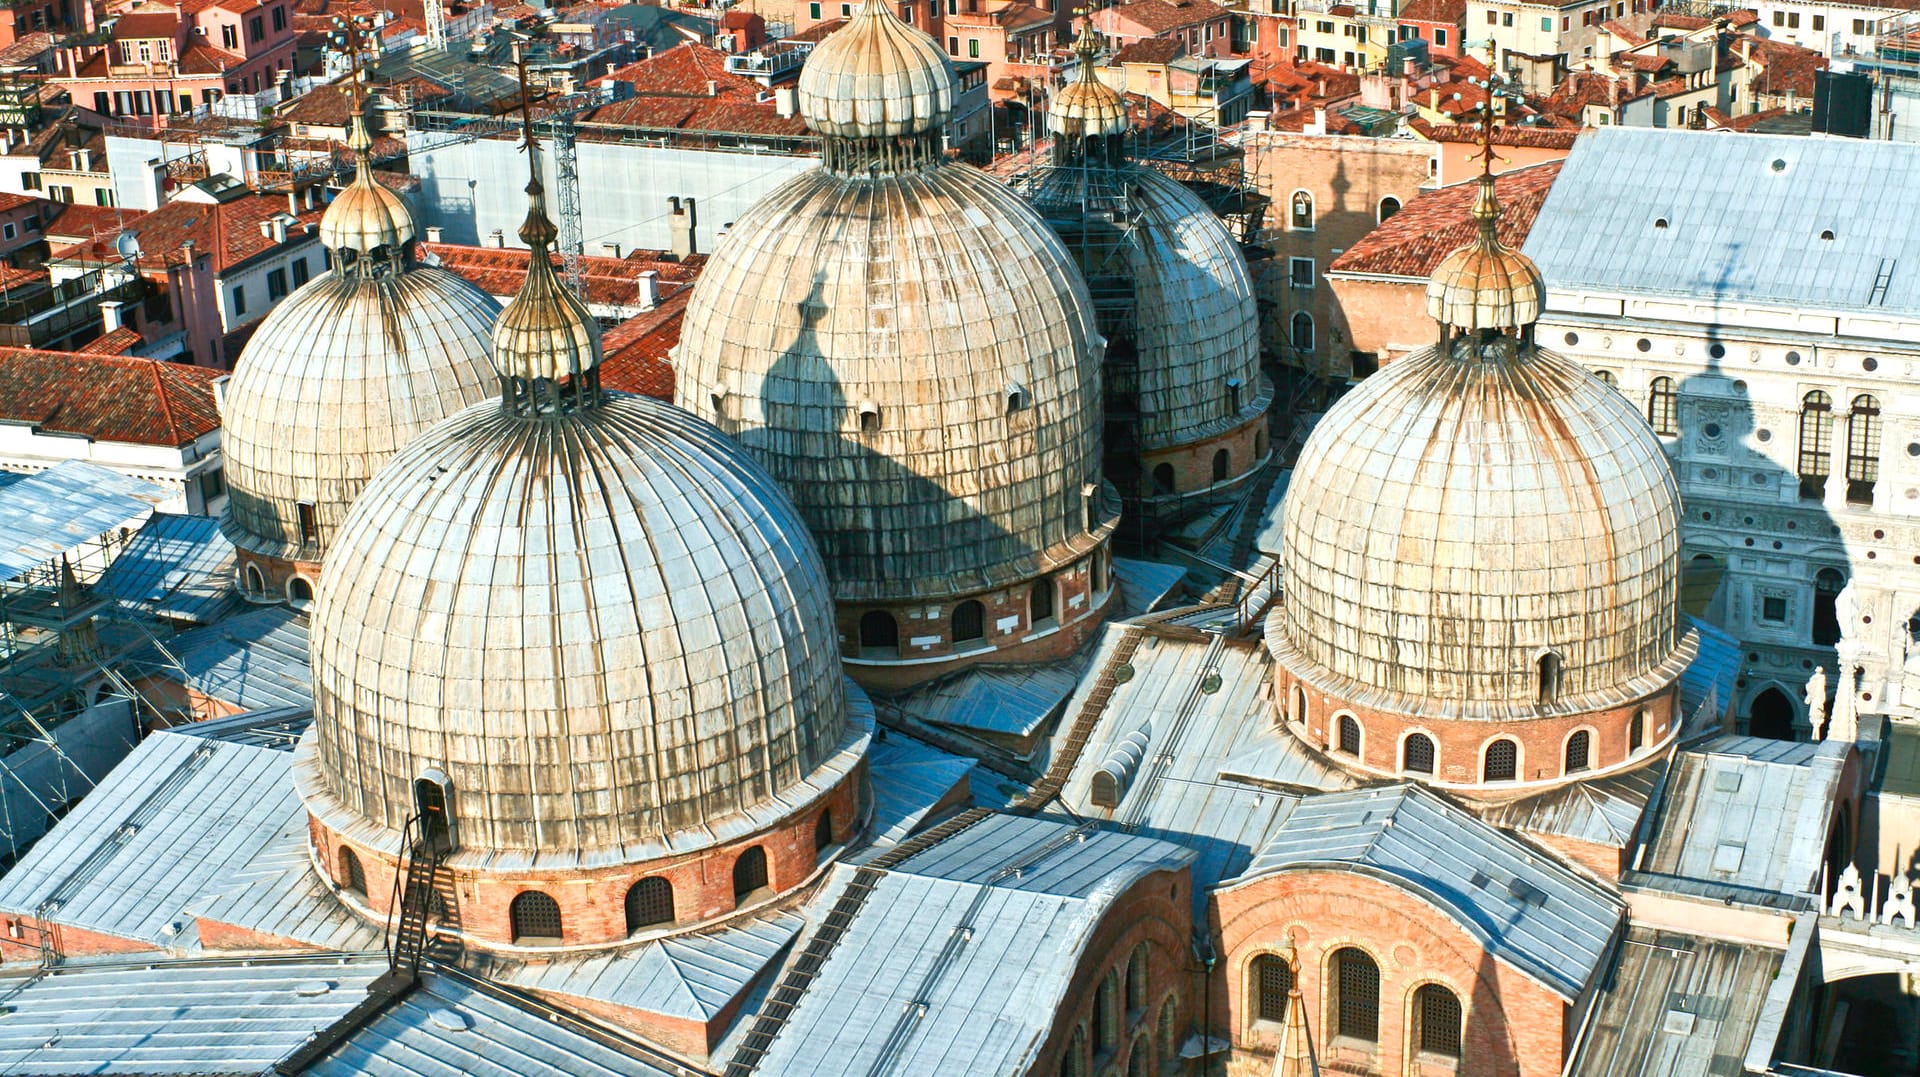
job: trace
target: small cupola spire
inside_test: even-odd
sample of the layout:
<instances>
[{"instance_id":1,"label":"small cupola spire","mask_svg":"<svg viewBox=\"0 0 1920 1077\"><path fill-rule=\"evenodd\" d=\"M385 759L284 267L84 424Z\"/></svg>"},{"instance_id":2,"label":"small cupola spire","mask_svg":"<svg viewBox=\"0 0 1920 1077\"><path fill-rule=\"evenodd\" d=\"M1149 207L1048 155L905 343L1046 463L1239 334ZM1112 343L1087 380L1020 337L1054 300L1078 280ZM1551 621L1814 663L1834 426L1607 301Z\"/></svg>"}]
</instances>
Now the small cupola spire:
<instances>
[{"instance_id":1,"label":"small cupola spire","mask_svg":"<svg viewBox=\"0 0 1920 1077\"><path fill-rule=\"evenodd\" d=\"M366 106L359 59L366 29L353 20L335 19L334 41L350 54L350 75L347 88L350 112L347 146L354 156L354 178L329 205L320 222L321 244L333 254L341 272L380 276L404 269L418 232L413 216L401 196L379 184L372 172L373 141L365 116Z\"/></svg>"},{"instance_id":2,"label":"small cupola spire","mask_svg":"<svg viewBox=\"0 0 1920 1077\"><path fill-rule=\"evenodd\" d=\"M902 21L892 8L893 0L865 0L846 25L829 35L809 56L797 83L799 110L808 127L823 137L823 166L838 175L900 174L923 170L941 163L946 122L951 118L957 92L957 77L947 53L928 35Z\"/></svg>"},{"instance_id":3,"label":"small cupola spire","mask_svg":"<svg viewBox=\"0 0 1920 1077\"><path fill-rule=\"evenodd\" d=\"M531 114L531 88L524 53L516 49L524 149L529 162L528 215L517 234L531 248L527 273L520 290L505 308L493 334L494 364L501 381L503 407L517 416L552 416L599 406L602 397L599 376L601 345L599 327L584 303L562 283L552 264L552 249L559 231L547 213L539 166L539 146Z\"/></svg>"},{"instance_id":4,"label":"small cupola spire","mask_svg":"<svg viewBox=\"0 0 1920 1077\"><path fill-rule=\"evenodd\" d=\"M1083 8L1084 23L1072 49L1078 60L1078 76L1058 93L1048 111L1048 128L1055 137L1054 156L1057 164L1087 163L1112 167L1124 162L1124 142L1129 126L1125 97L1098 79L1096 61L1106 45Z\"/></svg>"},{"instance_id":5,"label":"small cupola spire","mask_svg":"<svg viewBox=\"0 0 1920 1077\"><path fill-rule=\"evenodd\" d=\"M1487 103L1480 108L1480 145L1476 155L1483 163L1472 214L1477 226L1474 240L1450 254L1432 276L1427 291L1429 314L1440 323L1443 343L1461 336L1518 336L1530 342L1533 324L1538 320L1545 301L1545 283L1535 264L1523 254L1505 245L1498 234L1499 207L1493 170L1497 99L1490 86Z\"/></svg>"}]
</instances>

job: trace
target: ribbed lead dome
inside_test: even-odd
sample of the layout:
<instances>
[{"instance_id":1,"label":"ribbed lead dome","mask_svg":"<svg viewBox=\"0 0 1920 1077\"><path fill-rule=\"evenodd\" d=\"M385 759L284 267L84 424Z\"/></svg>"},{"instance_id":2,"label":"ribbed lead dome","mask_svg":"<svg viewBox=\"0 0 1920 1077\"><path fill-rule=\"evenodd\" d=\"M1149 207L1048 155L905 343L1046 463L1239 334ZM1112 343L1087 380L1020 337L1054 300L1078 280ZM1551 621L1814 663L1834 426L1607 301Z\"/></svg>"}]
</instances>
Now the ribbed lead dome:
<instances>
[{"instance_id":1,"label":"ribbed lead dome","mask_svg":"<svg viewBox=\"0 0 1920 1077\"><path fill-rule=\"evenodd\" d=\"M1130 126L1125 98L1120 93L1101 82L1095 72L1094 59L1102 45L1089 17L1073 49L1079 60L1079 75L1058 92L1048 112L1049 131L1057 136L1072 138L1115 137L1125 134Z\"/></svg>"},{"instance_id":2,"label":"ribbed lead dome","mask_svg":"<svg viewBox=\"0 0 1920 1077\"><path fill-rule=\"evenodd\" d=\"M1491 172L1483 175L1472 213L1478 224L1476 240L1450 253L1431 277L1427 291L1429 315L1444 326L1463 331L1486 329L1511 330L1535 323L1545 305L1546 289L1543 278L1531 259L1501 242L1494 227L1499 215Z\"/></svg>"},{"instance_id":3,"label":"ribbed lead dome","mask_svg":"<svg viewBox=\"0 0 1920 1077\"><path fill-rule=\"evenodd\" d=\"M964 593L1031 577L1086 549L1085 488L1098 481L1101 347L1082 280L1060 240L1002 183L966 165L947 165L920 172L855 180L814 169L791 179L741 216L699 277L676 354L676 401L733 433L793 496L816 536L841 599L898 599Z\"/></svg>"},{"instance_id":4,"label":"ribbed lead dome","mask_svg":"<svg viewBox=\"0 0 1920 1077\"><path fill-rule=\"evenodd\" d=\"M894 138L939 131L950 116L954 103L956 78L950 59L930 37L900 21L886 0L866 0L849 22L826 38L807 58L797 85L799 110L807 125L820 134L854 138Z\"/></svg>"},{"instance_id":5,"label":"ribbed lead dome","mask_svg":"<svg viewBox=\"0 0 1920 1077\"><path fill-rule=\"evenodd\" d=\"M496 380L489 359L489 337L501 307L481 289L448 271L412 261L413 224L402 201L373 182L362 143L357 178L327 209L321 233L334 247L334 268L297 289L268 314L245 347L224 394L222 444L229 499L222 529L237 546L266 557L319 561L360 489L398 449L427 428L493 393ZM302 516L311 505L311 538Z\"/></svg>"},{"instance_id":6,"label":"ribbed lead dome","mask_svg":"<svg viewBox=\"0 0 1920 1077\"><path fill-rule=\"evenodd\" d=\"M552 235L535 178L526 236L533 248L528 278L500 322L539 327L500 378L500 400L473 406L412 443L368 486L344 524L313 619L311 641L319 785L308 798L317 814L357 816L353 831L398 832L412 811L415 779L444 774L462 855L535 854L547 866L617 863L711 844L722 820L792 796L844 744L848 709L826 576L792 504L737 446L706 424L659 402L599 390L597 334L580 343L568 327L573 311L547 260Z\"/></svg>"}]
</instances>

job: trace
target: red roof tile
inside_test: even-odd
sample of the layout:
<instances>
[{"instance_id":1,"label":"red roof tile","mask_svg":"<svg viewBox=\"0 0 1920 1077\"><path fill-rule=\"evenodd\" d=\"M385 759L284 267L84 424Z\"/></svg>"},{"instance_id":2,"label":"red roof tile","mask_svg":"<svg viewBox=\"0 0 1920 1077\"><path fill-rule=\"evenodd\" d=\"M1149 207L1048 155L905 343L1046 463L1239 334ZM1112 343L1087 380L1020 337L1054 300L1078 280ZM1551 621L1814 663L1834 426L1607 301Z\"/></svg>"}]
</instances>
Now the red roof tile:
<instances>
[{"instance_id":1,"label":"red roof tile","mask_svg":"<svg viewBox=\"0 0 1920 1077\"><path fill-rule=\"evenodd\" d=\"M705 262L705 256L697 255L685 261L667 261L659 251L636 251L623 258L585 256L581 258L583 291L589 303L608 306L634 306L638 304L638 273L649 269L657 273L656 291L663 298L689 289ZM435 257L443 267L471 281L493 296L510 296L517 292L525 278L530 255L526 249L423 243L421 253Z\"/></svg>"},{"instance_id":2,"label":"red roof tile","mask_svg":"<svg viewBox=\"0 0 1920 1077\"><path fill-rule=\"evenodd\" d=\"M1466 0L1413 0L1401 9L1397 17L1400 22L1418 22L1457 25L1463 24L1466 13Z\"/></svg>"},{"instance_id":3,"label":"red roof tile","mask_svg":"<svg viewBox=\"0 0 1920 1077\"><path fill-rule=\"evenodd\" d=\"M211 255L216 274L274 247L272 237L262 232L261 224L289 209L285 197L251 194L218 205L187 201L172 201L128 224L137 235L142 252L140 266L150 273L181 262L181 243L192 239L196 255ZM317 225L324 208L304 209L288 234L299 235L307 225ZM56 256L82 254L88 257L104 256L104 251L82 251L77 247L55 252ZM94 246L111 248L104 235Z\"/></svg>"},{"instance_id":4,"label":"red roof tile","mask_svg":"<svg viewBox=\"0 0 1920 1077\"><path fill-rule=\"evenodd\" d=\"M123 325L82 346L78 350L79 354L100 355L126 355L141 344L143 339L139 332L128 326Z\"/></svg>"},{"instance_id":5,"label":"red roof tile","mask_svg":"<svg viewBox=\"0 0 1920 1077\"><path fill-rule=\"evenodd\" d=\"M180 25L181 17L175 12L158 13L136 13L121 15L116 19L111 35L114 40L173 38Z\"/></svg>"},{"instance_id":6,"label":"red roof tile","mask_svg":"<svg viewBox=\"0 0 1920 1077\"><path fill-rule=\"evenodd\" d=\"M130 357L0 348L0 418L56 433L84 436L94 440L171 447L185 446L220 426L212 384L223 372L207 368Z\"/></svg>"},{"instance_id":7,"label":"red roof tile","mask_svg":"<svg viewBox=\"0 0 1920 1077\"><path fill-rule=\"evenodd\" d=\"M1145 64L1167 64L1185 54L1185 45L1181 40L1165 38L1150 38L1137 41L1122 48L1113 59L1120 64L1134 63Z\"/></svg>"},{"instance_id":8,"label":"red roof tile","mask_svg":"<svg viewBox=\"0 0 1920 1077\"><path fill-rule=\"evenodd\" d=\"M1471 212L1479 186L1475 181L1420 194L1390 219L1373 230L1329 265L1329 273L1352 273L1420 279L1431 275L1448 254L1471 241L1477 228ZM1501 206L1496 228L1502 240L1513 248L1521 247L1563 162L1551 162L1497 175L1494 186Z\"/></svg>"},{"instance_id":9,"label":"red roof tile","mask_svg":"<svg viewBox=\"0 0 1920 1077\"><path fill-rule=\"evenodd\" d=\"M62 241L75 243L101 236L112 237L144 216L140 211L78 203L53 203L56 213L43 227L43 233L50 242Z\"/></svg>"},{"instance_id":10,"label":"red roof tile","mask_svg":"<svg viewBox=\"0 0 1920 1077\"><path fill-rule=\"evenodd\" d=\"M1208 0L1134 0L1110 9L1113 16L1126 19L1141 25L1156 33L1163 33L1227 17L1228 10Z\"/></svg>"},{"instance_id":11,"label":"red roof tile","mask_svg":"<svg viewBox=\"0 0 1920 1077\"><path fill-rule=\"evenodd\" d=\"M1571 149L1580 131L1573 128L1544 128L1508 125L1500 125L1493 130L1493 141L1496 146L1557 149ZM1480 133L1476 124L1443 125L1419 124L1417 130L1430 141L1446 143L1471 143L1479 141Z\"/></svg>"},{"instance_id":12,"label":"red roof tile","mask_svg":"<svg viewBox=\"0 0 1920 1077\"><path fill-rule=\"evenodd\" d=\"M604 354L602 381L607 388L636 393L668 401L674 399L675 373L667 354L679 340L682 323L691 289L683 289L663 301L656 309L639 315L607 330L602 339Z\"/></svg>"},{"instance_id":13,"label":"red roof tile","mask_svg":"<svg viewBox=\"0 0 1920 1077\"><path fill-rule=\"evenodd\" d=\"M597 109L582 124L583 134L592 137L594 127L615 127L804 137L808 132L800 115L780 116L773 100L761 100L764 89L752 80L724 71L725 53L696 43L686 43L612 73L607 78L633 85L635 96Z\"/></svg>"}]
</instances>

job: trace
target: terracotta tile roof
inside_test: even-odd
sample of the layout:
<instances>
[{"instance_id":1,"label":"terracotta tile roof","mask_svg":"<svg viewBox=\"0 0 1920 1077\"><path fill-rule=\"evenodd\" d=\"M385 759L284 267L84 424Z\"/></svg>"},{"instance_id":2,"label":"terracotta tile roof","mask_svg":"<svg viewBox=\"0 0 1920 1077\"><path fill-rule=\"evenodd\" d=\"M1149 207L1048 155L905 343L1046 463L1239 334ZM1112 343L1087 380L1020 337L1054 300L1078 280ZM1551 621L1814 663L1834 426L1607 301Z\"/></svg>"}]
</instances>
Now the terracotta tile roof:
<instances>
[{"instance_id":1,"label":"terracotta tile roof","mask_svg":"<svg viewBox=\"0 0 1920 1077\"><path fill-rule=\"evenodd\" d=\"M37 205L46 200L27 195L9 192L0 192L0 212L6 212L32 205Z\"/></svg>"},{"instance_id":2,"label":"terracotta tile roof","mask_svg":"<svg viewBox=\"0 0 1920 1077\"><path fill-rule=\"evenodd\" d=\"M139 264L144 271L155 272L180 262L182 242L192 239L196 255L211 255L216 274L273 248L272 236L263 234L261 225L276 215L288 212L286 197L251 194L217 205L187 201L172 201L130 223L129 229L137 233L142 252ZM317 225L324 208L305 209L289 229L289 237L303 235L307 226ZM105 235L88 252L76 247L54 252L56 256L102 256L112 245Z\"/></svg>"},{"instance_id":3,"label":"terracotta tile roof","mask_svg":"<svg viewBox=\"0 0 1920 1077\"><path fill-rule=\"evenodd\" d=\"M725 71L725 53L696 43L686 43L611 73L607 78L633 85L635 96L597 109L582 122L583 134L591 135L591 127L621 127L804 137L808 132L800 115L780 116L773 101L760 101L763 88L751 80Z\"/></svg>"},{"instance_id":4,"label":"terracotta tile roof","mask_svg":"<svg viewBox=\"0 0 1920 1077\"><path fill-rule=\"evenodd\" d=\"M212 369L131 357L0 348L0 420L33 425L48 432L84 436L94 440L178 448L220 427L212 384L223 372Z\"/></svg>"},{"instance_id":5,"label":"terracotta tile roof","mask_svg":"<svg viewBox=\"0 0 1920 1077\"><path fill-rule=\"evenodd\" d=\"M1110 9L1114 17L1123 18L1143 26L1155 33L1163 33L1227 17L1228 10L1208 0L1134 0Z\"/></svg>"},{"instance_id":6,"label":"terracotta tile roof","mask_svg":"<svg viewBox=\"0 0 1920 1077\"><path fill-rule=\"evenodd\" d=\"M705 255L697 255L683 262L667 261L661 251L636 251L623 258L588 256L582 258L582 283L587 301L596 305L632 307L638 304L638 273L650 269L657 274L656 292L663 298L689 289L705 262ZM432 255L440 264L496 296L510 296L519 290L526 274L530 253L524 249L424 243L419 246L423 255Z\"/></svg>"},{"instance_id":7,"label":"terracotta tile roof","mask_svg":"<svg viewBox=\"0 0 1920 1077\"><path fill-rule=\"evenodd\" d=\"M33 64L36 60L55 46L57 42L53 34L46 32L35 32L23 36L13 43L0 50L0 66L25 66Z\"/></svg>"},{"instance_id":8,"label":"terracotta tile roof","mask_svg":"<svg viewBox=\"0 0 1920 1077\"><path fill-rule=\"evenodd\" d=\"M1280 111L1271 114L1268 121L1270 130L1297 133L1306 131L1316 121L1316 111L1324 112L1325 131L1329 134L1364 134L1363 128L1336 111L1309 106Z\"/></svg>"},{"instance_id":9,"label":"terracotta tile roof","mask_svg":"<svg viewBox=\"0 0 1920 1077\"><path fill-rule=\"evenodd\" d=\"M62 241L75 243L101 236L112 237L146 215L141 211L76 203L53 203L56 214L43 225L43 233L51 243Z\"/></svg>"},{"instance_id":10,"label":"terracotta tile roof","mask_svg":"<svg viewBox=\"0 0 1920 1077\"><path fill-rule=\"evenodd\" d=\"M1615 40L1630 46L1643 43L1648 39L1644 32L1621 20L1610 20L1602 23L1602 29L1606 30Z\"/></svg>"},{"instance_id":11,"label":"terracotta tile roof","mask_svg":"<svg viewBox=\"0 0 1920 1077\"><path fill-rule=\"evenodd\" d=\"M126 355L143 342L142 334L128 326L123 325L82 346L78 350L79 354L100 355Z\"/></svg>"},{"instance_id":12,"label":"terracotta tile roof","mask_svg":"<svg viewBox=\"0 0 1920 1077\"><path fill-rule=\"evenodd\" d=\"M1780 41L1742 37L1741 43L1751 42L1751 60L1762 72L1750 84L1751 92L1763 94L1785 94L1791 92L1812 101L1816 72L1827 67L1827 59L1817 52Z\"/></svg>"},{"instance_id":13,"label":"terracotta tile roof","mask_svg":"<svg viewBox=\"0 0 1920 1077\"><path fill-rule=\"evenodd\" d=\"M231 68L246 63L244 58L196 39L188 42L180 57L178 66L182 75L207 75L220 74Z\"/></svg>"},{"instance_id":14,"label":"terracotta tile roof","mask_svg":"<svg viewBox=\"0 0 1920 1077\"><path fill-rule=\"evenodd\" d=\"M276 109L274 119L283 122L344 128L350 121L352 112L351 101L347 94L336 86L324 85L316 87L293 101Z\"/></svg>"},{"instance_id":15,"label":"terracotta tile roof","mask_svg":"<svg viewBox=\"0 0 1920 1077\"><path fill-rule=\"evenodd\" d=\"M0 262L0 293L9 293L25 288L34 288L51 287L49 270L43 266L16 267Z\"/></svg>"},{"instance_id":16,"label":"terracotta tile roof","mask_svg":"<svg viewBox=\"0 0 1920 1077\"><path fill-rule=\"evenodd\" d=\"M679 341L682 323L691 289L685 288L661 302L656 309L636 316L606 331L602 339L604 354L602 381L607 388L646 395L671 402L674 393L675 373L668 357L669 350Z\"/></svg>"},{"instance_id":17,"label":"terracotta tile roof","mask_svg":"<svg viewBox=\"0 0 1920 1077\"><path fill-rule=\"evenodd\" d=\"M946 17L946 24L960 26L971 25L1018 29L1043 23L1052 23L1054 14L1030 4L1015 2L984 12L963 12Z\"/></svg>"},{"instance_id":18,"label":"terracotta tile roof","mask_svg":"<svg viewBox=\"0 0 1920 1077\"><path fill-rule=\"evenodd\" d=\"M111 35L114 40L173 38L181 23L180 15L173 12L158 13L134 13L122 15L116 19Z\"/></svg>"},{"instance_id":19,"label":"terracotta tile roof","mask_svg":"<svg viewBox=\"0 0 1920 1077\"><path fill-rule=\"evenodd\" d=\"M1457 25L1463 24L1466 13L1466 0L1411 0L1400 12L1397 17L1400 22L1418 22Z\"/></svg>"},{"instance_id":20,"label":"terracotta tile roof","mask_svg":"<svg viewBox=\"0 0 1920 1077\"><path fill-rule=\"evenodd\" d=\"M1624 51L1616 54L1613 58L1615 62L1645 73L1658 73L1673 63L1671 58L1655 54Z\"/></svg>"},{"instance_id":21,"label":"terracotta tile roof","mask_svg":"<svg viewBox=\"0 0 1920 1077\"><path fill-rule=\"evenodd\" d=\"M1353 273L1418 279L1430 276L1448 254L1472 240L1476 226L1471 214L1479 185L1474 181L1423 193L1333 261L1328 268L1329 273ZM1496 226L1502 240L1515 249L1521 247L1563 163L1551 162L1498 175L1494 184L1501 211Z\"/></svg>"},{"instance_id":22,"label":"terracotta tile roof","mask_svg":"<svg viewBox=\"0 0 1920 1077\"><path fill-rule=\"evenodd\" d=\"M1496 146L1509 146L1529 148L1571 149L1579 132L1576 128L1546 128L1505 125L1495 127L1493 141ZM1474 124L1436 125L1421 123L1415 126L1422 136L1431 141L1445 143L1473 143L1479 140L1479 130Z\"/></svg>"},{"instance_id":23,"label":"terracotta tile roof","mask_svg":"<svg viewBox=\"0 0 1920 1077\"><path fill-rule=\"evenodd\" d=\"M1133 63L1158 65L1169 63L1185 54L1185 44L1180 40L1165 38L1151 38L1138 41L1123 47L1114 58L1114 62L1121 64Z\"/></svg>"},{"instance_id":24,"label":"terracotta tile roof","mask_svg":"<svg viewBox=\"0 0 1920 1077\"><path fill-rule=\"evenodd\" d=\"M1717 118L1716 126L1730 131L1746 131L1769 122L1787 114L1787 110L1783 107L1766 110L1737 117L1726 117L1722 112ZM1716 109L1709 114L1720 112Z\"/></svg>"}]
</instances>

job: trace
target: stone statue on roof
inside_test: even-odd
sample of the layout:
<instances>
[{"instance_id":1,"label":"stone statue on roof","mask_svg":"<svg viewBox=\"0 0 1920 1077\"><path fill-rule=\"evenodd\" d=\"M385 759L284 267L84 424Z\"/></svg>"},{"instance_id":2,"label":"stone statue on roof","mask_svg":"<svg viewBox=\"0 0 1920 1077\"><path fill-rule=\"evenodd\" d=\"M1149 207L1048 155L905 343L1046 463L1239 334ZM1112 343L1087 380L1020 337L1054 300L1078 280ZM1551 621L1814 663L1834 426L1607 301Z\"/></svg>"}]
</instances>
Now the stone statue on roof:
<instances>
[{"instance_id":1,"label":"stone statue on roof","mask_svg":"<svg viewBox=\"0 0 1920 1077\"><path fill-rule=\"evenodd\" d=\"M1816 666L1806 685L1805 696L1809 725L1816 736L1823 736L1822 726L1826 716L1828 680L1823 666Z\"/></svg>"}]
</instances>

